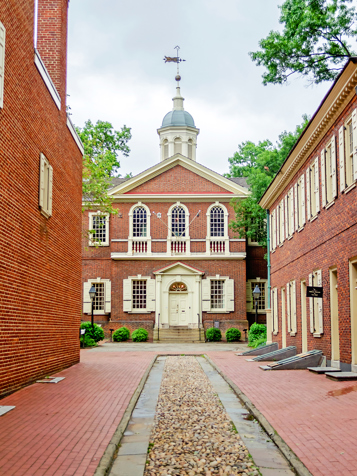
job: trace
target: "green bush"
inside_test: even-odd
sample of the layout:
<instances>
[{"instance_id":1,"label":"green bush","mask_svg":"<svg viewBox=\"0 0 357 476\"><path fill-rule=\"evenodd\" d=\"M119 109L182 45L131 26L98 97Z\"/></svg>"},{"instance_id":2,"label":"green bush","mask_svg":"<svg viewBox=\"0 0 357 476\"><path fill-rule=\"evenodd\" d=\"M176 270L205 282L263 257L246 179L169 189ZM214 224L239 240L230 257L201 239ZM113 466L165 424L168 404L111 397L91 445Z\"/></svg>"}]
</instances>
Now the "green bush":
<instances>
[{"instance_id":1,"label":"green bush","mask_svg":"<svg viewBox=\"0 0 357 476\"><path fill-rule=\"evenodd\" d=\"M102 328L96 324L94 322L94 328L92 328L91 322L82 322L80 326L81 329L86 329L86 331L85 336L89 336L91 338L96 342L98 342L104 339L104 332Z\"/></svg>"},{"instance_id":2,"label":"green bush","mask_svg":"<svg viewBox=\"0 0 357 476\"><path fill-rule=\"evenodd\" d=\"M217 342L215 341L220 341L222 338L221 330L217 328L212 327L212 328L207 329L206 334L206 338L208 341L212 341Z\"/></svg>"},{"instance_id":3,"label":"green bush","mask_svg":"<svg viewBox=\"0 0 357 476\"><path fill-rule=\"evenodd\" d=\"M83 345L83 347L93 347L97 346L97 344L89 335L85 334L82 337L81 335L80 341Z\"/></svg>"},{"instance_id":4,"label":"green bush","mask_svg":"<svg viewBox=\"0 0 357 476\"><path fill-rule=\"evenodd\" d=\"M121 327L114 332L112 336L114 342L119 342L128 340L130 336L130 332L128 328L124 327Z\"/></svg>"},{"instance_id":5,"label":"green bush","mask_svg":"<svg viewBox=\"0 0 357 476\"><path fill-rule=\"evenodd\" d=\"M141 328L139 328L132 332L132 340L135 342L143 342L147 340L148 338L148 333L145 329Z\"/></svg>"},{"instance_id":6,"label":"green bush","mask_svg":"<svg viewBox=\"0 0 357 476\"><path fill-rule=\"evenodd\" d=\"M249 330L248 335L248 346L253 347L253 342L257 341L259 339L265 339L266 341L267 335L267 330L265 325L263 324L253 323Z\"/></svg>"},{"instance_id":7,"label":"green bush","mask_svg":"<svg viewBox=\"0 0 357 476\"><path fill-rule=\"evenodd\" d=\"M239 341L241 336L241 332L239 329L235 328L229 328L226 332L225 334L227 342L230 342Z\"/></svg>"},{"instance_id":8,"label":"green bush","mask_svg":"<svg viewBox=\"0 0 357 476\"><path fill-rule=\"evenodd\" d=\"M254 340L250 346L250 347L255 348L260 347L266 345L266 337L263 337L256 340Z\"/></svg>"}]
</instances>

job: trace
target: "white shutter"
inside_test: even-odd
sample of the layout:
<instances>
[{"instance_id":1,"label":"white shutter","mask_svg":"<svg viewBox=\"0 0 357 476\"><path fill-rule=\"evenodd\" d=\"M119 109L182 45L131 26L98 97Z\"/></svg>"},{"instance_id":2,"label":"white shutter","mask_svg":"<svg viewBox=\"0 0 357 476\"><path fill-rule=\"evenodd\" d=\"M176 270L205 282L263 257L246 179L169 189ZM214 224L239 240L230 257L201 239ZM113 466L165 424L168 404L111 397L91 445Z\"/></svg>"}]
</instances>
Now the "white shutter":
<instances>
[{"instance_id":1,"label":"white shutter","mask_svg":"<svg viewBox=\"0 0 357 476\"><path fill-rule=\"evenodd\" d=\"M313 333L314 333L314 319L313 302L313 298L309 298L310 317L310 332ZM309 274L309 286L312 286L312 274L313 273Z\"/></svg>"},{"instance_id":2,"label":"white shutter","mask_svg":"<svg viewBox=\"0 0 357 476\"><path fill-rule=\"evenodd\" d=\"M322 196L322 206L323 208L326 204L326 175L325 156L325 150L324 148L321 152L321 176Z\"/></svg>"},{"instance_id":3,"label":"white shutter","mask_svg":"<svg viewBox=\"0 0 357 476\"><path fill-rule=\"evenodd\" d=\"M296 284L295 279L292 283L291 294L291 328L293 333L297 333L297 325L296 306Z\"/></svg>"},{"instance_id":4,"label":"white shutter","mask_svg":"<svg viewBox=\"0 0 357 476\"><path fill-rule=\"evenodd\" d=\"M52 214L52 199L53 181L53 167L51 166L49 166L49 174L48 193L48 215L51 216Z\"/></svg>"},{"instance_id":5,"label":"white shutter","mask_svg":"<svg viewBox=\"0 0 357 476\"><path fill-rule=\"evenodd\" d=\"M294 212L295 220L295 231L299 230L298 229L298 187L296 183L294 186L294 202L295 208Z\"/></svg>"},{"instance_id":6,"label":"white shutter","mask_svg":"<svg viewBox=\"0 0 357 476\"><path fill-rule=\"evenodd\" d=\"M270 253L273 249L273 231L272 233L273 225L273 213L271 213L269 217L270 223L269 231L270 237Z\"/></svg>"},{"instance_id":7,"label":"white shutter","mask_svg":"<svg viewBox=\"0 0 357 476\"><path fill-rule=\"evenodd\" d=\"M278 292L277 287L274 291L274 318L274 332L277 333L278 333L279 328L278 323Z\"/></svg>"},{"instance_id":8,"label":"white shutter","mask_svg":"<svg viewBox=\"0 0 357 476\"><path fill-rule=\"evenodd\" d=\"M337 198L337 173L336 168L337 170L336 153L336 138L337 137L333 136L331 146L331 158L332 178L332 194L333 198Z\"/></svg>"},{"instance_id":9,"label":"white shutter","mask_svg":"<svg viewBox=\"0 0 357 476\"><path fill-rule=\"evenodd\" d=\"M0 21L0 108L4 107L3 106L4 94L4 79L5 59L5 39L6 31L4 26Z\"/></svg>"},{"instance_id":10,"label":"white shutter","mask_svg":"<svg viewBox=\"0 0 357 476\"><path fill-rule=\"evenodd\" d=\"M291 236L294 232L294 201L293 188L291 188L289 192L289 196L290 200L289 201L290 208L289 209L290 214L289 221L289 226L290 234Z\"/></svg>"},{"instance_id":11,"label":"white shutter","mask_svg":"<svg viewBox=\"0 0 357 476\"><path fill-rule=\"evenodd\" d=\"M346 183L345 176L345 144L344 137L345 135L344 130L344 126L341 126L339 130L339 150L340 170L340 191L342 192L345 188Z\"/></svg>"},{"instance_id":12,"label":"white shutter","mask_svg":"<svg viewBox=\"0 0 357 476\"><path fill-rule=\"evenodd\" d=\"M84 282L83 287L83 313L87 314L91 314L91 301L89 293L89 291L91 287L91 283L87 282Z\"/></svg>"},{"instance_id":13,"label":"white shutter","mask_svg":"<svg viewBox=\"0 0 357 476\"><path fill-rule=\"evenodd\" d=\"M253 299L252 295L251 282L247 282L246 285L246 311L249 312L253 310Z\"/></svg>"},{"instance_id":14,"label":"white shutter","mask_svg":"<svg viewBox=\"0 0 357 476\"><path fill-rule=\"evenodd\" d=\"M310 184L310 167L308 167L306 171L306 204L307 216L307 220L310 220L311 216L310 194L310 189L311 191Z\"/></svg>"},{"instance_id":15,"label":"white shutter","mask_svg":"<svg viewBox=\"0 0 357 476\"><path fill-rule=\"evenodd\" d=\"M288 208L289 210L288 201L288 193L285 198L285 217L286 235L287 240L289 236L289 219Z\"/></svg>"},{"instance_id":16,"label":"white shutter","mask_svg":"<svg viewBox=\"0 0 357 476\"><path fill-rule=\"evenodd\" d=\"M275 246L276 241L276 237L275 220L275 209L272 213L272 249L275 250L276 244Z\"/></svg>"},{"instance_id":17,"label":"white shutter","mask_svg":"<svg viewBox=\"0 0 357 476\"><path fill-rule=\"evenodd\" d=\"M39 189L39 206L44 209L44 204L45 176L45 158L43 154L41 152L40 157L40 175L39 180L40 178Z\"/></svg>"},{"instance_id":18,"label":"white shutter","mask_svg":"<svg viewBox=\"0 0 357 476\"><path fill-rule=\"evenodd\" d=\"M317 298L318 302L318 331L321 335L323 332L323 298ZM319 270L317 272L317 286L322 286L322 272L323 271Z\"/></svg>"},{"instance_id":19,"label":"white shutter","mask_svg":"<svg viewBox=\"0 0 357 476\"><path fill-rule=\"evenodd\" d=\"M280 215L281 211L280 208L280 204L279 204L276 209L276 218L277 236L277 246L281 243L281 239L280 224Z\"/></svg>"},{"instance_id":20,"label":"white shutter","mask_svg":"<svg viewBox=\"0 0 357 476\"><path fill-rule=\"evenodd\" d=\"M290 283L288 282L286 286L286 302L287 316L288 332L291 332L291 318L290 299Z\"/></svg>"},{"instance_id":21,"label":"white shutter","mask_svg":"<svg viewBox=\"0 0 357 476\"><path fill-rule=\"evenodd\" d=\"M211 288L210 284L211 284L209 279L203 279L202 282L202 311L203 311L207 312L211 310Z\"/></svg>"},{"instance_id":22,"label":"white shutter","mask_svg":"<svg viewBox=\"0 0 357 476\"><path fill-rule=\"evenodd\" d=\"M281 214L281 241L283 242L285 239L285 224L284 203L284 199L282 199L281 202L280 206Z\"/></svg>"},{"instance_id":23,"label":"white shutter","mask_svg":"<svg viewBox=\"0 0 357 476\"><path fill-rule=\"evenodd\" d=\"M315 188L316 206L316 212L317 214L320 210L319 190L319 171L318 158L316 158L315 161L315 172L314 170L315 176Z\"/></svg>"},{"instance_id":24,"label":"white shutter","mask_svg":"<svg viewBox=\"0 0 357 476\"><path fill-rule=\"evenodd\" d=\"M226 311L234 311L234 280L232 279L226 279L225 281L225 285L226 305Z\"/></svg>"},{"instance_id":25,"label":"white shutter","mask_svg":"<svg viewBox=\"0 0 357 476\"><path fill-rule=\"evenodd\" d=\"M154 279L148 279L147 282L147 288L146 290L147 294L146 307L147 311L155 311L155 302L156 304L155 297L155 285L156 283Z\"/></svg>"},{"instance_id":26,"label":"white shutter","mask_svg":"<svg viewBox=\"0 0 357 476\"><path fill-rule=\"evenodd\" d=\"M270 304L271 302L271 310L272 322L273 332L275 332L275 328L274 327L275 323L274 314L275 311L273 310L275 309L274 302L274 293L275 289L271 289Z\"/></svg>"},{"instance_id":27,"label":"white shutter","mask_svg":"<svg viewBox=\"0 0 357 476\"><path fill-rule=\"evenodd\" d=\"M300 211L302 218L302 224L303 226L306 222L306 218L305 199L305 176L304 173L301 177L301 202Z\"/></svg>"},{"instance_id":28,"label":"white shutter","mask_svg":"<svg viewBox=\"0 0 357 476\"><path fill-rule=\"evenodd\" d=\"M130 312L132 309L132 292L131 279L124 279L123 282L123 308L124 312Z\"/></svg>"},{"instance_id":29,"label":"white shutter","mask_svg":"<svg viewBox=\"0 0 357 476\"><path fill-rule=\"evenodd\" d=\"M357 110L355 109L352 113L352 118L353 138L353 174L354 180L357 180Z\"/></svg>"},{"instance_id":30,"label":"white shutter","mask_svg":"<svg viewBox=\"0 0 357 476\"><path fill-rule=\"evenodd\" d=\"M111 281L109 280L104 282L105 301L104 304L104 312L107 313L111 312Z\"/></svg>"}]
</instances>

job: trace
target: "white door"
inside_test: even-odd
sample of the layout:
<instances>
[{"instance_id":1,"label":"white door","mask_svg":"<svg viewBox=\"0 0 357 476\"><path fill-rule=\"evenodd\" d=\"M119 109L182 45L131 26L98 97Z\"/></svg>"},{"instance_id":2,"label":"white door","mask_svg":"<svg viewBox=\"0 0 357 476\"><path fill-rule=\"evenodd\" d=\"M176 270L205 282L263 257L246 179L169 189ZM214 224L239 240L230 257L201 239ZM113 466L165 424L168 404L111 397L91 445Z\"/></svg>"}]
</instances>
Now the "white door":
<instances>
[{"instance_id":1,"label":"white door","mask_svg":"<svg viewBox=\"0 0 357 476\"><path fill-rule=\"evenodd\" d=\"M188 298L187 294L176 293L178 294L170 294L170 325L175 326L184 326L188 324L188 308L187 304Z\"/></svg>"}]
</instances>

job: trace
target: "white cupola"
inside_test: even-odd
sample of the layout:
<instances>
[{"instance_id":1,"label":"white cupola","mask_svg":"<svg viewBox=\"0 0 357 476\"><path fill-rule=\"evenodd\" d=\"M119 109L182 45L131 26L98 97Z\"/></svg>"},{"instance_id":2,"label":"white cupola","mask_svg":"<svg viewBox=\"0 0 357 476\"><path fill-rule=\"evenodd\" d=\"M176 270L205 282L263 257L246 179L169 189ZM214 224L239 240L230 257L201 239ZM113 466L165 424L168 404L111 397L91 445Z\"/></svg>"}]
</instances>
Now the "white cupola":
<instances>
[{"instance_id":1,"label":"white cupola","mask_svg":"<svg viewBox=\"0 0 357 476\"><path fill-rule=\"evenodd\" d=\"M183 103L184 99L181 95L179 82L181 78L179 74L175 78L177 82L176 90L176 94L173 98L173 109L163 117L162 125L157 131L160 137L161 161L162 161L178 153L179 153L188 158L196 161L196 157L197 137L199 133L199 129L195 127L195 124L193 118L188 112L184 110Z\"/></svg>"}]
</instances>

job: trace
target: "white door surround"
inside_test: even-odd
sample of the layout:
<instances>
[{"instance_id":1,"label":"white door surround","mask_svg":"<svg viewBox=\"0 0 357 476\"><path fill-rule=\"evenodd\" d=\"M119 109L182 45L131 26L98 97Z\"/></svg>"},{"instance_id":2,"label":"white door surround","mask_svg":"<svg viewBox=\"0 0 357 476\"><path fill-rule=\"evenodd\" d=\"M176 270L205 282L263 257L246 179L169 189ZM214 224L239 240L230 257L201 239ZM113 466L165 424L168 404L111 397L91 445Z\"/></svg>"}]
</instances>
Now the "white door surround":
<instances>
[{"instance_id":1,"label":"white door surround","mask_svg":"<svg viewBox=\"0 0 357 476\"><path fill-rule=\"evenodd\" d=\"M188 304L188 293L176 293L178 292L172 293L172 291L169 295L169 300L170 304L169 309L169 326L187 326L189 322L191 322L190 310Z\"/></svg>"}]
</instances>

